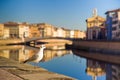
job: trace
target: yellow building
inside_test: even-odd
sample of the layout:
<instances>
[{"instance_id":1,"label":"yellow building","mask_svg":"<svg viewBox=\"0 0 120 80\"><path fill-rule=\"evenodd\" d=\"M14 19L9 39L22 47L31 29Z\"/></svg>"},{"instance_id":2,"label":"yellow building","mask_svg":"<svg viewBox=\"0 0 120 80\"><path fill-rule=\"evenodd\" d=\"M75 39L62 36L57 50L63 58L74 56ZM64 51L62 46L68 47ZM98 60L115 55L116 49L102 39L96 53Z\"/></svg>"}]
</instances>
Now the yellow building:
<instances>
[{"instance_id":1,"label":"yellow building","mask_svg":"<svg viewBox=\"0 0 120 80\"><path fill-rule=\"evenodd\" d=\"M0 24L0 38L2 38L4 34L4 25L2 24Z\"/></svg>"},{"instance_id":2,"label":"yellow building","mask_svg":"<svg viewBox=\"0 0 120 80\"><path fill-rule=\"evenodd\" d=\"M43 38L44 37L53 37L54 28L55 27L51 25L46 23L42 23L38 24L38 25L40 32L41 35L39 36Z\"/></svg>"},{"instance_id":3,"label":"yellow building","mask_svg":"<svg viewBox=\"0 0 120 80\"><path fill-rule=\"evenodd\" d=\"M19 38L28 37L29 35L29 29L28 28L29 28L28 24L23 23L11 22L6 22L8 23L4 23L4 31L5 29L4 37L7 38ZM27 28L27 31L26 29ZM8 32L7 33L7 31L8 31ZM9 34L9 35L8 36L8 34Z\"/></svg>"},{"instance_id":4,"label":"yellow building","mask_svg":"<svg viewBox=\"0 0 120 80\"><path fill-rule=\"evenodd\" d=\"M30 38L35 37L40 37L40 32L38 28L37 24L30 24L29 27L29 36Z\"/></svg>"},{"instance_id":5,"label":"yellow building","mask_svg":"<svg viewBox=\"0 0 120 80\"><path fill-rule=\"evenodd\" d=\"M105 22L105 18L102 17L97 15L97 9L94 9L93 12L93 16L92 17L87 19L86 21L87 27L87 39L92 39L90 40L94 39L97 39L99 34L97 33L101 32L97 29L100 28L103 28L105 26L103 25ZM97 28L94 27L99 27ZM96 28L97 30L95 30ZM96 36L96 37L95 38L95 36Z\"/></svg>"},{"instance_id":6,"label":"yellow building","mask_svg":"<svg viewBox=\"0 0 120 80\"><path fill-rule=\"evenodd\" d=\"M89 18L86 20L87 28L96 27L94 26L101 27L101 25L105 22L105 18L102 17L97 15L97 10L95 8L93 11L93 16L90 18Z\"/></svg>"},{"instance_id":7,"label":"yellow building","mask_svg":"<svg viewBox=\"0 0 120 80\"><path fill-rule=\"evenodd\" d=\"M104 63L102 63L95 61L91 60L87 60L87 66L86 71L87 75L88 75L92 76L92 80L97 80L97 77L105 75L105 68L106 68Z\"/></svg>"},{"instance_id":8,"label":"yellow building","mask_svg":"<svg viewBox=\"0 0 120 80\"><path fill-rule=\"evenodd\" d=\"M5 26L4 30L4 34L3 38L5 39L9 38L9 33L10 35L9 28L6 28Z\"/></svg>"}]
</instances>

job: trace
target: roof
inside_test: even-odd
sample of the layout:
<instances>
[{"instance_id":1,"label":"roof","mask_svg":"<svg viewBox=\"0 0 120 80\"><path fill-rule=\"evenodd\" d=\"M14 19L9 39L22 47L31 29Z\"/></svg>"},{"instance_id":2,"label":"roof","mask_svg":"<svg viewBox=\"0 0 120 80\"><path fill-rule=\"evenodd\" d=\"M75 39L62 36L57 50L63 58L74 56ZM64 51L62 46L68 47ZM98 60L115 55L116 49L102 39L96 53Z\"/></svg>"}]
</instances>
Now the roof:
<instances>
[{"instance_id":1,"label":"roof","mask_svg":"<svg viewBox=\"0 0 120 80\"><path fill-rule=\"evenodd\" d=\"M94 17L89 18L85 21L89 22L97 20L96 19L100 21L105 21L105 18L104 18L100 16L96 16Z\"/></svg>"},{"instance_id":2,"label":"roof","mask_svg":"<svg viewBox=\"0 0 120 80\"><path fill-rule=\"evenodd\" d=\"M105 14L111 13L112 12L116 12L120 11L120 8L112 10L106 12Z\"/></svg>"}]
</instances>

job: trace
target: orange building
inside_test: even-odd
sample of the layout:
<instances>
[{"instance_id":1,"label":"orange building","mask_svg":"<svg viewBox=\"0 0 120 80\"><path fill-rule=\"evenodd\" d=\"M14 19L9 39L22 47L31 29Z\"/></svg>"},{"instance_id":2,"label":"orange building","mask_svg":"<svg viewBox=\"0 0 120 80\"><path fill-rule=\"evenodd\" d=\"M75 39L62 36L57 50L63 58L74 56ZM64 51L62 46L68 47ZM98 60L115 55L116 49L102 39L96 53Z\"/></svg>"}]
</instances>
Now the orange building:
<instances>
[{"instance_id":1,"label":"orange building","mask_svg":"<svg viewBox=\"0 0 120 80\"><path fill-rule=\"evenodd\" d=\"M38 28L37 24L30 24L29 27L29 36L30 38L35 37L40 37L40 32Z\"/></svg>"},{"instance_id":2,"label":"orange building","mask_svg":"<svg viewBox=\"0 0 120 80\"><path fill-rule=\"evenodd\" d=\"M37 23L40 33L40 37L44 38L45 37L53 37L54 28L55 27L51 25L46 23L39 23L38 25Z\"/></svg>"}]
</instances>

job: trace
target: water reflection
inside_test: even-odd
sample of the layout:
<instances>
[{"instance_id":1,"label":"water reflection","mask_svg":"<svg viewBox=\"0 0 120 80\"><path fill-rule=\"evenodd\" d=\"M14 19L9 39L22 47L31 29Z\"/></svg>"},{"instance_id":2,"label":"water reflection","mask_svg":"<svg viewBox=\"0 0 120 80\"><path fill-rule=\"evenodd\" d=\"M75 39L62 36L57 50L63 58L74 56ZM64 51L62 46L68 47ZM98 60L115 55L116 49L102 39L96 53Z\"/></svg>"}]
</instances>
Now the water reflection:
<instances>
[{"instance_id":1,"label":"water reflection","mask_svg":"<svg viewBox=\"0 0 120 80\"><path fill-rule=\"evenodd\" d=\"M120 65L117 65L107 64L106 71L106 80L120 80Z\"/></svg>"},{"instance_id":2,"label":"water reflection","mask_svg":"<svg viewBox=\"0 0 120 80\"><path fill-rule=\"evenodd\" d=\"M110 63L110 62L108 59L109 63L108 64L106 60L105 63L102 58L101 61L97 61L92 59L93 58L97 56L92 55L91 59L90 56L89 59L84 56L90 54L87 52L78 51L76 50L72 52L71 50L65 50L65 47L63 46L56 46L50 47L49 45L44 51L44 56L41 62L35 65L42 67L43 67L53 72L55 72L66 75L76 78L79 80L120 80L120 64L116 64ZM17 45L15 46L1 46L0 49L0 56L15 60L21 62L25 61L25 60L30 58L31 57L39 51L39 48L36 48L28 46ZM115 58L118 60L120 59ZM33 62L29 63L32 64ZM116 57L114 56L113 56L114 58ZM113 58L112 60L114 60Z\"/></svg>"},{"instance_id":3,"label":"water reflection","mask_svg":"<svg viewBox=\"0 0 120 80\"><path fill-rule=\"evenodd\" d=\"M82 57L86 58L87 62L86 61L87 68L86 69L86 73L92 77L92 80L102 80L104 79L97 79L98 77L103 76L105 75L106 77L106 79L103 80L107 80L120 80L120 66L119 62L120 64L119 58L120 56L118 55L109 55L109 58L108 57L108 55L106 55L99 53L91 53L77 50L73 50L74 54L78 56L82 56ZM93 57L98 57L98 55L96 54L99 54L101 58L102 56L103 58L106 57L107 59L101 59L95 58ZM94 59L99 59L97 60ZM109 60L110 59L112 60Z\"/></svg>"},{"instance_id":4,"label":"water reflection","mask_svg":"<svg viewBox=\"0 0 120 80\"><path fill-rule=\"evenodd\" d=\"M92 80L97 80L97 77L105 75L106 64L105 64L101 62L96 61L88 59L87 60L87 64L86 73L91 76L92 76Z\"/></svg>"},{"instance_id":5,"label":"water reflection","mask_svg":"<svg viewBox=\"0 0 120 80\"><path fill-rule=\"evenodd\" d=\"M0 49L0 56L10 59L16 60L17 61L22 62L29 58L39 51L39 49L30 47L28 46L16 45L14 46L2 46Z\"/></svg>"}]
</instances>

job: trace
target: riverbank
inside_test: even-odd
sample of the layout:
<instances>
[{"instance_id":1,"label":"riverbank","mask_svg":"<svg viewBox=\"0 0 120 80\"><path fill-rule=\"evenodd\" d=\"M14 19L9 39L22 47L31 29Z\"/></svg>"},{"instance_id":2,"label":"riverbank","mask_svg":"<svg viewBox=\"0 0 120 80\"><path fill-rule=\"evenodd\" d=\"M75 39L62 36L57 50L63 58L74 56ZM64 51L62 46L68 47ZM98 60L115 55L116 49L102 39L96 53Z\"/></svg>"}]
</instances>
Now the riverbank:
<instances>
[{"instance_id":1,"label":"riverbank","mask_svg":"<svg viewBox=\"0 0 120 80\"><path fill-rule=\"evenodd\" d=\"M16 61L12 60L2 57L0 57L0 72L1 70L0 75L0 80L74 80L76 79L66 76L64 76L64 75L51 72L48 71L42 68L33 66L28 64L22 64Z\"/></svg>"},{"instance_id":2,"label":"riverbank","mask_svg":"<svg viewBox=\"0 0 120 80\"><path fill-rule=\"evenodd\" d=\"M76 40L72 42L74 43L70 46L75 49L87 51L92 52L98 52L107 54L120 55L120 41L96 41L90 40L92 41L86 40Z\"/></svg>"}]
</instances>

